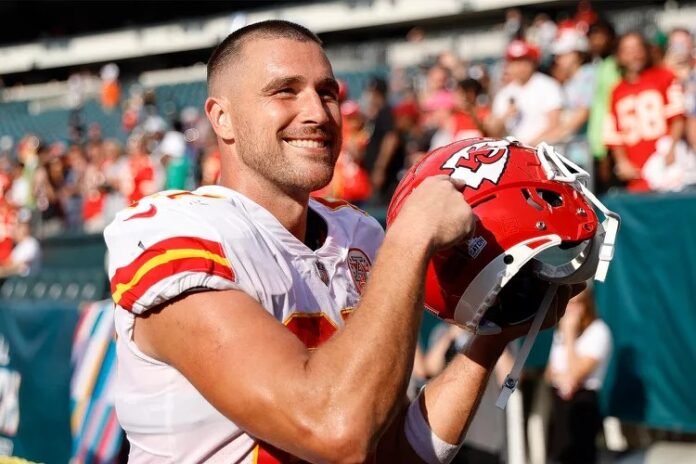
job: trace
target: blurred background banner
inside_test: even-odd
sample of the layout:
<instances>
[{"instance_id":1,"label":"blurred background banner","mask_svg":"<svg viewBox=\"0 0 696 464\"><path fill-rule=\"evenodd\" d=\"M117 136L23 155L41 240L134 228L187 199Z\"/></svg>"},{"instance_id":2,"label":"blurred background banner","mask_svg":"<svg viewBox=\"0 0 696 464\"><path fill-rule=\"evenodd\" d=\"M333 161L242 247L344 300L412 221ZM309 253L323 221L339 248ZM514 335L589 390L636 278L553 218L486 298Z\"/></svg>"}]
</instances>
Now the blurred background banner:
<instances>
[{"instance_id":1,"label":"blurred background banner","mask_svg":"<svg viewBox=\"0 0 696 464\"><path fill-rule=\"evenodd\" d=\"M85 305L82 309L75 333L72 352L71 411L71 425L73 436L72 456L78 463L113 463L119 454L123 437L115 412L113 387L116 374L116 347L114 335L114 307L111 299Z\"/></svg>"},{"instance_id":2,"label":"blurred background banner","mask_svg":"<svg viewBox=\"0 0 696 464\"><path fill-rule=\"evenodd\" d=\"M653 427L696 433L696 397L693 393L696 346L694 331L696 327L696 273L694 267L696 260L696 193L677 195L612 196L604 199L606 206L621 215L622 223L615 255L606 282L595 286L597 304L602 318L610 326L614 339L614 354L609 367L602 400L608 414L630 422L646 424Z\"/></svg>"},{"instance_id":3,"label":"blurred background banner","mask_svg":"<svg viewBox=\"0 0 696 464\"><path fill-rule=\"evenodd\" d=\"M78 319L77 307L73 304L62 304L57 302L27 303L0 301L0 406L0 445L4 454L20 456L37 462L54 463L67 463L71 456L70 411L70 384L72 371L70 363L72 347L72 335Z\"/></svg>"}]
</instances>

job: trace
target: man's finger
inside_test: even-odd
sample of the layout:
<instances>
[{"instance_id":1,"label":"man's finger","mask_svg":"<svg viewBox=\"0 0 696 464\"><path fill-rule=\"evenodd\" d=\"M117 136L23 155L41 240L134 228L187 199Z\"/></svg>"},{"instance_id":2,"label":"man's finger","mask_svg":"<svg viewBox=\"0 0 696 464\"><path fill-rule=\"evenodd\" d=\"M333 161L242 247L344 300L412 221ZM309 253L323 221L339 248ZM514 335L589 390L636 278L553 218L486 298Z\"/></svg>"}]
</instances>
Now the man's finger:
<instances>
[{"instance_id":1,"label":"man's finger","mask_svg":"<svg viewBox=\"0 0 696 464\"><path fill-rule=\"evenodd\" d=\"M450 180L457 190L463 190L466 186L467 185L465 180L456 178L450 177Z\"/></svg>"}]
</instances>

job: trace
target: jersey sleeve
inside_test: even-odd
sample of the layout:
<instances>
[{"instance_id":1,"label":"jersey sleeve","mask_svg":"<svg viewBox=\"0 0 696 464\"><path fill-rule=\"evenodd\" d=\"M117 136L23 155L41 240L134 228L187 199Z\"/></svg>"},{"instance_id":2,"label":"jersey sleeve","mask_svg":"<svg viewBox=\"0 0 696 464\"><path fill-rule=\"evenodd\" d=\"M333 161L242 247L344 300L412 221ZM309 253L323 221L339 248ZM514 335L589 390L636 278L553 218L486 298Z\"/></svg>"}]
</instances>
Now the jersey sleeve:
<instances>
[{"instance_id":1,"label":"jersey sleeve","mask_svg":"<svg viewBox=\"0 0 696 464\"><path fill-rule=\"evenodd\" d=\"M229 249L223 245L221 236L210 224L209 219L200 213L201 206L191 205L159 194L142 200L134 207L121 211L106 229L104 234L109 254L109 275L113 300L118 305L136 314L140 314L182 294L195 289L222 290L240 288L240 276L229 254Z\"/></svg>"}]
</instances>

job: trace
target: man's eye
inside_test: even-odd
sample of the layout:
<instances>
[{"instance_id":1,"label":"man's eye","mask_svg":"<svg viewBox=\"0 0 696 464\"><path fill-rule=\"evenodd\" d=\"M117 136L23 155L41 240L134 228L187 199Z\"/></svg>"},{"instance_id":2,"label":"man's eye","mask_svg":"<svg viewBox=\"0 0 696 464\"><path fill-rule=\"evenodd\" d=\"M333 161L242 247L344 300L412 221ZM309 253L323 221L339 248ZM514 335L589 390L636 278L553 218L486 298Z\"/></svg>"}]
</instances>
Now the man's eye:
<instances>
[{"instance_id":1,"label":"man's eye","mask_svg":"<svg viewBox=\"0 0 696 464\"><path fill-rule=\"evenodd\" d=\"M276 92L276 94L283 95L295 95L295 90L289 87L284 88L280 89Z\"/></svg>"},{"instance_id":2,"label":"man's eye","mask_svg":"<svg viewBox=\"0 0 696 464\"><path fill-rule=\"evenodd\" d=\"M319 92L320 95L323 99L328 100L337 100L338 98L338 94L336 91L332 90L324 90Z\"/></svg>"}]
</instances>

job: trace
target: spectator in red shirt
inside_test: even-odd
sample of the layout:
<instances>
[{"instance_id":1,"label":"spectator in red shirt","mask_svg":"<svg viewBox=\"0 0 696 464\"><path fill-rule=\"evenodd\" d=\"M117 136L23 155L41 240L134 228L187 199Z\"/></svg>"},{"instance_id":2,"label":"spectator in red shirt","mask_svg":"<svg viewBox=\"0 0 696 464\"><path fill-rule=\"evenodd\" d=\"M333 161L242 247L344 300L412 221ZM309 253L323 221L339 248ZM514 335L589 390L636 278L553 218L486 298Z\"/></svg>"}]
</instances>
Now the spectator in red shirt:
<instances>
[{"instance_id":1,"label":"spectator in red shirt","mask_svg":"<svg viewBox=\"0 0 696 464\"><path fill-rule=\"evenodd\" d=\"M454 140L459 140L467 138L480 137L488 135L488 131L485 126L485 122L490 115L490 107L478 103L478 98L482 91L482 86L480 82L470 77L459 82L455 94L455 102L456 106L452 116L453 120L453 124Z\"/></svg>"},{"instance_id":2,"label":"spectator in red shirt","mask_svg":"<svg viewBox=\"0 0 696 464\"><path fill-rule=\"evenodd\" d=\"M623 77L611 94L609 114L606 119L605 142L612 150L617 177L627 183L628 190L636 192L649 190L647 182L642 178L641 170L648 159L655 151L657 140L665 135L670 135L673 141L667 155L668 163L673 162L675 145L684 135L684 100L682 90L673 73L666 69L652 66L647 42L639 33L631 32L624 35L619 39L617 49L617 60Z\"/></svg>"},{"instance_id":3,"label":"spectator in red shirt","mask_svg":"<svg viewBox=\"0 0 696 464\"><path fill-rule=\"evenodd\" d=\"M124 182L122 189L128 204L132 204L138 201L142 198L155 192L156 191L155 180L155 169L149 154L147 150L145 137L139 136L134 136L129 140L128 147L128 156L126 172L123 180Z\"/></svg>"},{"instance_id":4,"label":"spectator in red shirt","mask_svg":"<svg viewBox=\"0 0 696 464\"><path fill-rule=\"evenodd\" d=\"M369 138L369 134L365 128L365 119L357 102L349 100L342 102L340 106L342 118L342 148L336 163L332 180L328 185L311 195L328 199L338 199L345 200L358 205L369 198L372 192L369 175L361 164Z\"/></svg>"},{"instance_id":5,"label":"spectator in red shirt","mask_svg":"<svg viewBox=\"0 0 696 464\"><path fill-rule=\"evenodd\" d=\"M0 266L8 262L13 248L13 242L14 228L16 224L16 209L8 202L4 196L0 195Z\"/></svg>"}]
</instances>

